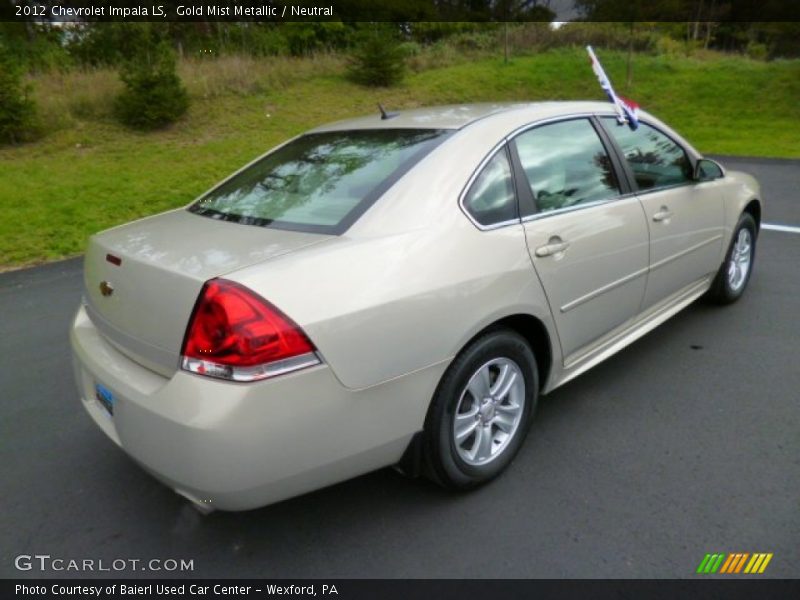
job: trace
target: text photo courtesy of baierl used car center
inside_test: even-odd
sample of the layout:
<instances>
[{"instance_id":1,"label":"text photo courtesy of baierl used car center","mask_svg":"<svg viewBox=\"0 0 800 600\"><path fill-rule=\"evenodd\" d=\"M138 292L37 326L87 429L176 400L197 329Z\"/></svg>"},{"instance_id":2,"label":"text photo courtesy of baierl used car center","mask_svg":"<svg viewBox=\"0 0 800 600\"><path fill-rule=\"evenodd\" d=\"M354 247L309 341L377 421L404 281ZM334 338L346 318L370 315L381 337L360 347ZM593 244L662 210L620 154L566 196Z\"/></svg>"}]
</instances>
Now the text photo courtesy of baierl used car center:
<instances>
[{"instance_id":1,"label":"text photo courtesy of baierl used car center","mask_svg":"<svg viewBox=\"0 0 800 600\"><path fill-rule=\"evenodd\" d=\"M682 581L681 597L724 585L726 596L797 592L800 528L800 24L776 6L757 16L744 2L389 2L384 5L231 2L122 6L115 3L0 0L0 455L2 489L0 574L11 596L375 596L385 580L403 581L403 594L433 595L432 580L445 580L439 594L537 594L533 584L545 578L553 586L581 580ZM658 585L626 590L638 598ZM584 598L589 587L563 591Z\"/></svg>"}]
</instances>

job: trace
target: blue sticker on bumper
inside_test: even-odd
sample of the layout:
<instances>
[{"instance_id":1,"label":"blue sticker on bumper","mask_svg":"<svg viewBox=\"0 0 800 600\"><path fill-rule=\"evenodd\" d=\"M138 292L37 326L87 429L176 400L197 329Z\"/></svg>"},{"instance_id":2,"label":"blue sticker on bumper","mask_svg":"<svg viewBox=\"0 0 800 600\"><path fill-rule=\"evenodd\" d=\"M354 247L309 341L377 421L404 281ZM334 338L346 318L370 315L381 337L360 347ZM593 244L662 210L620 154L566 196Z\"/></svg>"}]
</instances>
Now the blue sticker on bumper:
<instances>
[{"instance_id":1,"label":"blue sticker on bumper","mask_svg":"<svg viewBox=\"0 0 800 600\"><path fill-rule=\"evenodd\" d=\"M107 410L109 414L113 414L114 402L115 402L113 394L110 390L101 384L97 383L95 386L96 398L105 409Z\"/></svg>"}]
</instances>

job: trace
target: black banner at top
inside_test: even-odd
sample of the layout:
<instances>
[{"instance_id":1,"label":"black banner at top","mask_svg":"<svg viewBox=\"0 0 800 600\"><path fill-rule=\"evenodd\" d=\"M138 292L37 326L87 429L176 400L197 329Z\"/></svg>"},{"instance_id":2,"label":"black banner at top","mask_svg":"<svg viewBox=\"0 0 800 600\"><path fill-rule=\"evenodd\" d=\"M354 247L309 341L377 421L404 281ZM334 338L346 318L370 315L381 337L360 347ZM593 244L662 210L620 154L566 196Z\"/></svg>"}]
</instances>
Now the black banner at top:
<instances>
[{"instance_id":1,"label":"black banner at top","mask_svg":"<svg viewBox=\"0 0 800 600\"><path fill-rule=\"evenodd\" d=\"M0 0L0 20L25 22L176 21L261 21L265 22L314 21L362 22L367 21L402 22L425 21L567 21L573 20L630 22L641 21L709 21L714 22L737 21L800 21L800 8L795 0L621 0L50 0Z\"/></svg>"}]
</instances>

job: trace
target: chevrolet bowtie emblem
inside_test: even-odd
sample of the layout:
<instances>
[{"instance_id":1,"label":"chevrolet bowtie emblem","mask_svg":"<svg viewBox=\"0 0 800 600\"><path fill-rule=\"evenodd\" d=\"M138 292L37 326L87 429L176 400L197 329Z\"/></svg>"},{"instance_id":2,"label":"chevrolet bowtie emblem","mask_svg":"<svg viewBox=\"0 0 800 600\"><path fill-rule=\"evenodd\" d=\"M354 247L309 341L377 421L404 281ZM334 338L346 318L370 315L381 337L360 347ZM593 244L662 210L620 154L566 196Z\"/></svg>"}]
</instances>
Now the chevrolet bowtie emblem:
<instances>
[{"instance_id":1,"label":"chevrolet bowtie emblem","mask_svg":"<svg viewBox=\"0 0 800 600\"><path fill-rule=\"evenodd\" d=\"M104 297L108 297L112 295L114 290L113 286L107 281L102 281L99 286L100 292Z\"/></svg>"}]
</instances>

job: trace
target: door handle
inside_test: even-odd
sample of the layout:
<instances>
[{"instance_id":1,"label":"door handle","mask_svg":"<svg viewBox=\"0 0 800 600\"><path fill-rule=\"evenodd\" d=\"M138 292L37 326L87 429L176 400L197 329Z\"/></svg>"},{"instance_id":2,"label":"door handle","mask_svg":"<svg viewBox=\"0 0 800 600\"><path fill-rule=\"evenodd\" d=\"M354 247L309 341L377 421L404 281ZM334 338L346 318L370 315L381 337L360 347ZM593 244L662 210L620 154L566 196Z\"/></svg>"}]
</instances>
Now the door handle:
<instances>
[{"instance_id":1,"label":"door handle","mask_svg":"<svg viewBox=\"0 0 800 600\"><path fill-rule=\"evenodd\" d=\"M669 210L668 206L661 206L658 212L653 215L652 220L656 222L659 222L667 220L673 216L673 212Z\"/></svg>"},{"instance_id":2,"label":"door handle","mask_svg":"<svg viewBox=\"0 0 800 600\"><path fill-rule=\"evenodd\" d=\"M549 239L548 244L535 248L535 255L538 257L545 257L565 251L570 246L569 242L563 241L559 236L554 236Z\"/></svg>"}]
</instances>

